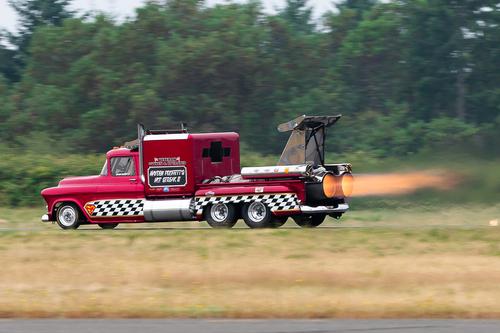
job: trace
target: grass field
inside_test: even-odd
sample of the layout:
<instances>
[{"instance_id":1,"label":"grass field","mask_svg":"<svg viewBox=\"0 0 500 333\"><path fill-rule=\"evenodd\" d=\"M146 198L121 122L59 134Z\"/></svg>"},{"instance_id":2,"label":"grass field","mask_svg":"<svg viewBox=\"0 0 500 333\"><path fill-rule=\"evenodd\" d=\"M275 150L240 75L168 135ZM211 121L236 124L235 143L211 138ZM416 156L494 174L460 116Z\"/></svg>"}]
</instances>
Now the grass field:
<instances>
[{"instance_id":1,"label":"grass field","mask_svg":"<svg viewBox=\"0 0 500 333\"><path fill-rule=\"evenodd\" d=\"M205 224L155 224L133 225L106 232L89 225L77 231L61 231L56 226L37 222L44 209L0 209L0 317L331 317L500 317L500 227L489 226L489 222L500 218L500 206L467 208L453 206L441 209L420 207L411 209L351 211L340 224L329 220L322 229L308 230L295 228L291 221L279 230L249 230L240 225L236 230L204 230Z\"/></svg>"}]
</instances>

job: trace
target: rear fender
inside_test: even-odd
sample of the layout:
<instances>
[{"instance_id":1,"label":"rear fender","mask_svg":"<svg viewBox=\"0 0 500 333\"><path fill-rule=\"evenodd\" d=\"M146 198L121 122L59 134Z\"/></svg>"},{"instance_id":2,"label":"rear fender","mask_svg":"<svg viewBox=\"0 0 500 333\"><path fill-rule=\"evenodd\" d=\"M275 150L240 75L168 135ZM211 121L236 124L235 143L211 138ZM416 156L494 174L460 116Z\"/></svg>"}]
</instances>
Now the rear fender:
<instances>
[{"instance_id":1,"label":"rear fender","mask_svg":"<svg viewBox=\"0 0 500 333\"><path fill-rule=\"evenodd\" d=\"M195 194L195 214L200 220L204 207L218 201L220 197L224 198L224 202L229 202L238 205L240 208L246 201L240 197L251 196L268 195L267 194L280 196L281 195L288 195L286 201L293 206L298 207L299 203L297 199L297 194L290 187L282 185L267 185L261 186L256 185L252 186L222 186L197 190ZM272 209L272 214L278 216L284 216L296 214L298 209L292 207L291 209L281 210L276 210ZM262 200L264 201L269 200L268 204L272 206L273 205L277 206L276 201L267 198ZM297 201L293 203L291 196L295 197Z\"/></svg>"},{"instance_id":2,"label":"rear fender","mask_svg":"<svg viewBox=\"0 0 500 333\"><path fill-rule=\"evenodd\" d=\"M261 186L255 185L253 186L221 186L201 189L195 192L195 196L222 196L245 195L256 195L260 194L281 193L292 193L296 192L289 187L282 185L277 185Z\"/></svg>"}]
</instances>

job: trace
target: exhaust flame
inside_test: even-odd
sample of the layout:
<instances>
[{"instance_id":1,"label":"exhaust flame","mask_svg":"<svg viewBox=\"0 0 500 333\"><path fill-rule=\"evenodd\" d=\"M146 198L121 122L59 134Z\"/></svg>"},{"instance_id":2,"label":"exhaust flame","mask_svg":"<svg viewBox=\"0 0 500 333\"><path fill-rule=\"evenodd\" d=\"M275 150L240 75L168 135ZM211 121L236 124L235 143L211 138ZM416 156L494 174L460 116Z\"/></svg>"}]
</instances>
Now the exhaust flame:
<instances>
[{"instance_id":1,"label":"exhaust flame","mask_svg":"<svg viewBox=\"0 0 500 333\"><path fill-rule=\"evenodd\" d=\"M362 174L354 175L354 188L352 196L373 196L396 195L408 194L421 189L427 189L448 190L454 187L459 181L457 176L449 172L439 171L423 171L419 172L396 173L382 174Z\"/></svg>"}]
</instances>

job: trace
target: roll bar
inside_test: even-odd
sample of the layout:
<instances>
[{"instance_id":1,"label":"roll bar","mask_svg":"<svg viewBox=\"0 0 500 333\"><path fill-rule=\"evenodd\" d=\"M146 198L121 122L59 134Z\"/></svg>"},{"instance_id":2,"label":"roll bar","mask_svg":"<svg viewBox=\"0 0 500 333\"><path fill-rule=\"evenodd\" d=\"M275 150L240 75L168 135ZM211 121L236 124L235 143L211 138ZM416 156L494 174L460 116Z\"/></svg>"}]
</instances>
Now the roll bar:
<instances>
[{"instance_id":1,"label":"roll bar","mask_svg":"<svg viewBox=\"0 0 500 333\"><path fill-rule=\"evenodd\" d=\"M326 135L326 129L334 124L340 119L342 115L328 116L309 116L303 115L290 121L283 123L278 126L278 131L283 132L292 131L285 147L279 159L278 165L312 164L313 165L324 165L324 143Z\"/></svg>"}]
</instances>

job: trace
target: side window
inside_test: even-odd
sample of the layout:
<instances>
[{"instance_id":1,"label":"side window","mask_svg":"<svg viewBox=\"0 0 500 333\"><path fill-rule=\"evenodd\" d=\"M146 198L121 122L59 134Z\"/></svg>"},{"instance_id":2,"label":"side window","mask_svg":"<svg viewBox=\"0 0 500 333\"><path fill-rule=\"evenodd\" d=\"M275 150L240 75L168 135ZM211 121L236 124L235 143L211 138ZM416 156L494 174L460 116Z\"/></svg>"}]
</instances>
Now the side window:
<instances>
[{"instance_id":1,"label":"side window","mask_svg":"<svg viewBox=\"0 0 500 333\"><path fill-rule=\"evenodd\" d=\"M215 141L210 143L210 148L204 148L202 152L202 157L205 158L210 157L210 159L212 163L217 162L222 162L224 156L225 157L229 157L231 152L230 148L224 148L222 147L222 143L219 141Z\"/></svg>"},{"instance_id":2,"label":"side window","mask_svg":"<svg viewBox=\"0 0 500 333\"><path fill-rule=\"evenodd\" d=\"M132 157L114 157L110 159L111 163L111 172L112 176L134 176L135 174L135 170L133 161Z\"/></svg>"},{"instance_id":3,"label":"side window","mask_svg":"<svg viewBox=\"0 0 500 333\"><path fill-rule=\"evenodd\" d=\"M212 162L222 162L223 152L222 143L219 141L214 141L216 142L211 142L210 149L210 157Z\"/></svg>"}]
</instances>

